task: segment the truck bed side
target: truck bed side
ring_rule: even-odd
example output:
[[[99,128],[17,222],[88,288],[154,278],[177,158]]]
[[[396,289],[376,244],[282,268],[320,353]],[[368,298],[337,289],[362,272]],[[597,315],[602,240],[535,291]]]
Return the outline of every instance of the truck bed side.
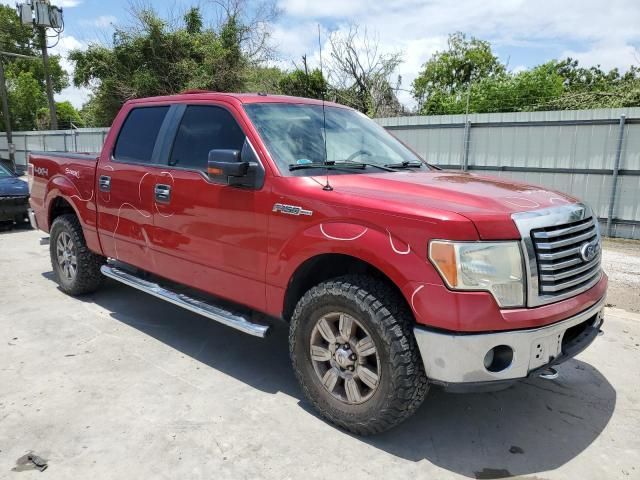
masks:
[[[81,223],[88,247],[97,254],[102,251],[96,230],[97,219],[96,198],[96,184],[95,173],[99,154],[91,153],[44,152],[32,152],[29,157],[29,172],[31,183],[31,191],[30,204],[34,211],[39,229],[49,233],[52,222],[56,215],[62,212],[73,210]]]

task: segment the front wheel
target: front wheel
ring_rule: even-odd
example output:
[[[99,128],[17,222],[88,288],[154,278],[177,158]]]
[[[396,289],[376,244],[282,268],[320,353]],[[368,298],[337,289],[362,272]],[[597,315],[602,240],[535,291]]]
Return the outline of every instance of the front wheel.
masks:
[[[309,290],[298,303],[291,321],[289,342],[291,358],[296,375],[306,397],[322,415],[335,424],[357,434],[379,433],[395,426],[415,412],[422,402],[428,389],[426,376],[412,330],[411,315],[396,291],[382,281],[362,275],[348,275],[318,285]]]
[[[87,246],[80,223],[75,215],[67,214],[59,216],[55,219],[50,231],[50,252],[52,267],[60,287],[64,292],[74,296],[94,292],[102,283],[104,278],[99,269],[104,262],[104,258],[91,252]]]

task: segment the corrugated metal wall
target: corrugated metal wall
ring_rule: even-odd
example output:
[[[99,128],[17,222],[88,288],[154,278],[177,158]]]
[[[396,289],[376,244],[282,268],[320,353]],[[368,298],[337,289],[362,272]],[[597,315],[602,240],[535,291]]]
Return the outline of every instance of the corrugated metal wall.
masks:
[[[640,239],[640,108],[617,109],[507,113],[383,118],[376,120],[383,126],[433,164],[448,168],[461,169],[466,163],[468,170],[512,178],[555,189],[583,199],[591,205],[604,224],[608,217],[613,174],[619,147],[619,172],[612,219],[612,236]],[[620,117],[625,115],[621,144],[620,139]]]
[[[378,122],[432,163],[447,168],[461,168],[466,164],[469,170],[507,177],[545,186],[579,197],[590,203],[604,224],[608,216],[613,175],[619,145],[621,146],[619,169],[612,221],[612,236],[640,239],[640,108],[621,109],[483,114],[382,118]],[[60,131],[15,132],[16,163],[24,168],[30,150],[99,152],[109,128]],[[0,132],[0,158],[8,158],[8,148],[5,134]],[[625,115],[622,142],[620,145],[620,115]]]
[[[100,152],[109,128],[84,128],[82,129],[68,130],[13,132],[13,142],[16,150],[15,155],[17,168],[22,169],[26,168],[26,160],[30,151],[57,151]],[[0,158],[9,159],[8,145],[5,132],[0,132]]]

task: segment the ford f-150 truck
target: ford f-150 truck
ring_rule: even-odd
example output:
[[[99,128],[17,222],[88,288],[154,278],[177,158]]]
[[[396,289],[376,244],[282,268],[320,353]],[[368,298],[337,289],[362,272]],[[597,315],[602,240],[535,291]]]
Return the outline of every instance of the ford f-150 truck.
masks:
[[[607,279],[601,268],[598,219],[587,205],[562,193],[520,183],[433,167],[364,115],[340,105],[313,100],[269,95],[190,92],[178,95],[128,101],[116,117],[100,154],[33,153],[29,159],[31,221],[35,227],[49,233],[51,263],[61,290],[75,296],[97,290],[105,276],[252,335],[263,337],[277,319],[290,323],[289,350],[294,370],[306,398],[331,422],[358,434],[378,433],[397,424],[417,410],[432,383],[456,390],[501,387],[530,376],[557,374],[553,367],[585,349],[601,330]]]

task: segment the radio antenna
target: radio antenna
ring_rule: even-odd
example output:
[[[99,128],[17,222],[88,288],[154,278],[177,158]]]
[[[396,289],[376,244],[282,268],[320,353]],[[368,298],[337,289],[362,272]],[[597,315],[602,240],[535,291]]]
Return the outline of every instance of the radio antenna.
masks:
[[[325,87],[323,71],[322,53],[321,38],[321,32],[320,25],[318,22],[318,39],[320,62],[320,69],[322,81],[323,82],[321,92],[323,123],[324,154],[325,174],[326,178],[325,183],[323,190],[332,192],[333,188],[330,184],[329,179],[329,175],[327,147],[326,116],[325,107]]]

